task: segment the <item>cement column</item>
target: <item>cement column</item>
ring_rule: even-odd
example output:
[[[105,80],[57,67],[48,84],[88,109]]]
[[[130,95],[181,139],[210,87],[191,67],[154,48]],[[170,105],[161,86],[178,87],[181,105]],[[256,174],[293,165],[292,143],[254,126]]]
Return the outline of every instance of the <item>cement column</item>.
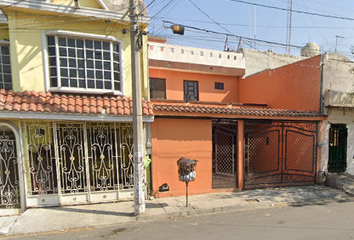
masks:
[[[244,120],[239,120],[238,123],[238,135],[237,133],[238,138],[237,142],[238,156],[238,180],[238,188],[239,190],[243,190],[244,188]]]
[[[140,50],[137,46],[138,39],[139,35],[139,31],[138,20],[136,10],[137,5],[136,0],[130,0],[130,23],[131,51],[132,85],[133,107],[133,127],[134,149],[134,156],[133,154],[134,162],[134,214],[137,215],[143,214],[145,211],[145,173],[143,161],[144,153],[143,121],[142,120],[142,96],[141,87],[140,64],[141,64],[140,57]]]

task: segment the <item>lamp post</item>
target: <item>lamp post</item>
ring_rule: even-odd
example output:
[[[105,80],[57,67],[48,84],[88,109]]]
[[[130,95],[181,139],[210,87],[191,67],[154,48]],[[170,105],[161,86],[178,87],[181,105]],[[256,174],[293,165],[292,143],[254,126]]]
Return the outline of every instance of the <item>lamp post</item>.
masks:
[[[132,93],[133,97],[133,128],[134,154],[133,158],[134,162],[134,214],[139,215],[145,212],[145,201],[144,190],[145,186],[144,182],[145,178],[145,172],[143,162],[144,153],[143,136],[142,109],[141,83],[140,68],[140,50],[137,46],[137,42],[139,34],[139,28],[137,18],[136,9],[136,5],[134,0],[130,0],[130,26],[131,48]]]

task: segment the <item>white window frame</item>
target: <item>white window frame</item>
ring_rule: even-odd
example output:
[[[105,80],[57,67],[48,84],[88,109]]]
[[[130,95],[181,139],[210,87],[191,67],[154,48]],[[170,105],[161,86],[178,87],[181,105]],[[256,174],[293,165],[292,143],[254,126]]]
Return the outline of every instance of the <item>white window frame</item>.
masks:
[[[43,62],[45,82],[45,87],[46,91],[60,92],[75,93],[100,94],[110,93],[116,95],[124,95],[124,89],[125,85],[123,67],[124,66],[123,59],[123,41],[112,36],[92,34],[86,33],[67,31],[59,30],[52,30],[48,31],[42,31],[42,40]],[[119,47],[118,51],[119,53],[119,63],[120,85],[120,91],[114,90],[114,85],[112,85],[112,90],[98,89],[85,89],[81,88],[61,87],[51,87],[50,82],[49,67],[50,69],[49,60],[48,45],[47,36],[50,35],[55,36],[72,37],[76,37],[80,38],[84,40],[88,39],[93,40],[100,40],[114,42],[118,43]],[[58,68],[58,62],[57,64],[57,71],[60,71],[60,68]],[[58,84],[60,80],[58,77]],[[112,71],[112,76],[114,74]],[[112,56],[112,50],[111,53]]]
[[[9,52],[10,68],[11,74],[10,72],[11,80],[11,90],[13,90],[14,84],[13,78],[12,67],[11,60],[11,56],[10,41],[2,40],[0,40],[0,46],[7,46],[9,48]],[[4,73],[2,73],[3,77],[3,82],[1,83],[4,83]],[[1,85],[0,90],[2,87]],[[0,63],[3,64],[3,62]]]

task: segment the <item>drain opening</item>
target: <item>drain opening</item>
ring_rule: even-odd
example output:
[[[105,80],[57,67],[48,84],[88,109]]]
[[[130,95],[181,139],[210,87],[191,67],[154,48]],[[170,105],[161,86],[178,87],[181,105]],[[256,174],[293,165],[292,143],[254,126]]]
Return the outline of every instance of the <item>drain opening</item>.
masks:
[[[259,200],[255,198],[256,199],[247,199],[244,201],[251,203],[261,202],[259,201],[261,200]]]

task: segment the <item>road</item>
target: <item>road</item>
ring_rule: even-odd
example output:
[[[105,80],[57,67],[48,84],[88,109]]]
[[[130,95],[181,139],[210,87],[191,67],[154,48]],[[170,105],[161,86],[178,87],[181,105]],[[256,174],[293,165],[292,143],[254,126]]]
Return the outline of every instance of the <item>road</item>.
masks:
[[[3,239],[34,240],[32,239],[45,240],[58,240],[66,239],[79,240],[83,239],[88,240],[105,240],[122,239],[126,240],[141,239],[168,240],[209,240],[214,239],[253,240],[312,240],[316,239],[327,240],[338,240],[354,239],[354,202],[330,202],[305,205],[293,206],[241,212],[236,212],[194,217],[186,217],[174,218],[160,221],[138,222],[132,224],[119,226],[96,229],[91,229],[46,235],[12,237]]]

